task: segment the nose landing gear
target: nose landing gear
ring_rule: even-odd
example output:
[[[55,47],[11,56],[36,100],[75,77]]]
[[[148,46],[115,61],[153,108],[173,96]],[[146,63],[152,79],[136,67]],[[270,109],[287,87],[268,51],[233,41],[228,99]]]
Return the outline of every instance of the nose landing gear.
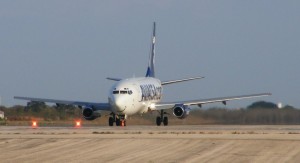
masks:
[[[126,120],[125,115],[119,115],[117,116],[113,113],[111,113],[111,118],[110,116],[108,120],[109,126],[113,126],[114,122],[116,123],[116,126],[126,126]]]

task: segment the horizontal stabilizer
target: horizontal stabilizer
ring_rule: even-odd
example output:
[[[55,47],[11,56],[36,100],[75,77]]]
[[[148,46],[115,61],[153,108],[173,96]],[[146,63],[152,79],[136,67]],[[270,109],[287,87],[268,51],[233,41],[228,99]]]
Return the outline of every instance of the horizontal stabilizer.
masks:
[[[118,78],[114,78],[108,77],[106,79],[114,81],[119,81],[123,79]]]

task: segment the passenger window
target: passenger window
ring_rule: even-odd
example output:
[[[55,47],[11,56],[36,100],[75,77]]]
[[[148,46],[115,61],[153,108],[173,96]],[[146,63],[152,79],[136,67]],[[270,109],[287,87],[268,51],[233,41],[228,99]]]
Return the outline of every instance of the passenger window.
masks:
[[[132,90],[129,90],[128,93],[130,95],[133,93]]]

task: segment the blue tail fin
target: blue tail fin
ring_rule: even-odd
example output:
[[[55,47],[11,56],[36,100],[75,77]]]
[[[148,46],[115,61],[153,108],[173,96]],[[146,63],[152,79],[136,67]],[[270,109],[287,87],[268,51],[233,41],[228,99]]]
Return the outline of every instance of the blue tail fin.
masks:
[[[153,26],[153,32],[152,37],[151,50],[149,58],[148,69],[147,67],[146,77],[155,77],[155,31],[156,25],[154,21]]]

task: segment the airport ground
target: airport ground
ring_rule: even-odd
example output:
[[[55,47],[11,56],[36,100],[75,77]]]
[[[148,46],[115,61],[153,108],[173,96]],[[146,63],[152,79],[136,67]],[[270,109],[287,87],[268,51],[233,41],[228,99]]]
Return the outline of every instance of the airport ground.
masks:
[[[23,126],[0,126],[0,162],[106,162],[273,162],[300,162],[300,126],[296,125],[259,125],[255,126],[245,125],[181,125],[177,126],[142,126],[108,127],[104,126],[94,127],[39,127],[35,128]]]

